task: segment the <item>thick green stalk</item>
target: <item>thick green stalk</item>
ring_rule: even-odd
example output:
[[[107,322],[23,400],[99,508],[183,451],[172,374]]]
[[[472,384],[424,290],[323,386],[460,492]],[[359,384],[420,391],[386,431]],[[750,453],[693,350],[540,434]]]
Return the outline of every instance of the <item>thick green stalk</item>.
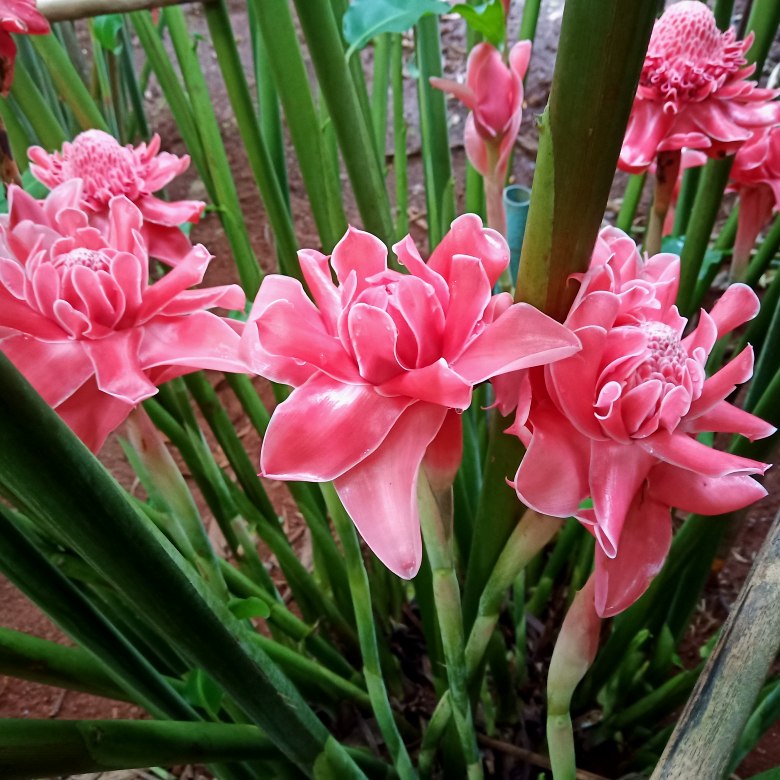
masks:
[[[755,41],[747,53],[748,61],[756,64],[756,78],[759,78],[771,46],[775,39],[780,21],[780,5],[774,0],[753,0],[746,27],[747,32],[753,32],[755,36]]]
[[[254,177],[261,195],[275,239],[280,270],[287,275],[302,279],[300,267],[297,261],[297,241],[288,204],[275,170],[273,161],[261,133],[260,124],[253,104],[224,0],[213,0],[203,5],[209,30],[232,108]],[[254,295],[255,289],[247,289],[250,295]]]
[[[122,45],[120,55],[121,68],[124,82],[127,87],[129,97],[133,112],[127,130],[129,140],[133,139],[135,130],[143,140],[151,137],[144,108],[143,95],[133,59],[133,51],[128,18],[124,19],[121,33]]]
[[[390,33],[384,33],[376,38],[374,42],[374,52],[373,77],[370,100],[371,114],[376,146],[380,156],[380,162],[384,163],[387,128],[388,96],[389,75],[391,54],[391,43],[392,37]]]
[[[308,0],[295,0],[295,4],[316,72],[322,94],[328,108],[364,227],[386,243],[391,240],[393,233],[391,209],[383,172],[379,164],[371,128],[362,109],[358,93],[345,57],[342,40],[330,3],[324,1],[313,3]]]
[[[452,163],[450,154],[445,95],[441,90],[434,89],[429,82],[430,77],[442,77],[442,53],[438,18],[432,15],[422,17],[415,28],[415,37],[418,74],[418,97],[420,116],[420,130],[425,180],[429,246],[431,250],[441,241],[455,215]]]
[[[401,34],[392,34],[391,55],[392,102],[393,112],[393,141],[394,145],[393,168],[395,183],[395,238],[400,240],[408,231],[408,168],[406,141],[407,137],[407,124],[404,113],[403,58],[403,39]]]
[[[332,485],[324,483],[321,488],[336,530],[342,543],[352,596],[367,689],[380,731],[401,780],[414,780],[416,773],[395,721],[395,717],[387,693],[380,662],[376,631],[371,604],[370,586],[354,525],[342,505]]]
[[[714,8],[714,13],[717,25],[723,32],[729,28],[734,4],[734,0],[716,0]]]
[[[541,0],[525,0],[523,6],[523,10],[518,38],[520,40],[534,40],[541,6]]]
[[[259,27],[253,2],[247,5],[251,33],[255,83],[259,118],[262,134],[272,160],[275,172],[288,208],[290,208],[289,189],[283,128],[278,93],[273,78],[269,56]]]
[[[32,140],[26,132],[13,109],[10,100],[0,100],[0,119],[5,127],[13,158],[19,169],[20,173],[24,173],[29,168],[29,162],[27,158],[27,150]]]
[[[102,115],[107,126],[107,131],[121,142],[115,107],[112,97],[113,93],[107,58],[108,54],[94,35],[94,26],[92,20],[88,20],[93,56],[93,73],[94,91],[96,92],[95,105],[102,109]],[[97,100],[101,101],[99,107]]]
[[[709,160],[704,168],[690,218],[684,246],[681,255],[680,284],[677,299],[677,304],[683,316],[690,316],[695,309],[695,289],[700,270],[717,216],[733,162],[733,156],[717,160]]]
[[[127,691],[117,686],[93,655],[80,648],[68,647],[0,626],[0,674],[103,697],[118,700],[130,700]]]
[[[714,244],[714,249],[725,252],[733,248],[738,225],[739,209],[738,201],[732,209]]]
[[[50,151],[60,148],[68,136],[28,73],[21,63],[16,62],[14,78],[10,93],[38,136],[42,145]]]
[[[569,0],[564,7],[559,48],[548,106],[539,121],[540,139],[526,233],[521,257],[516,299],[529,302],[560,321],[566,316],[576,288],[567,281],[571,273],[586,270],[603,215],[655,16],[656,0],[640,0],[628,6],[620,0],[604,0],[595,14],[589,0]]]
[[[460,591],[454,566],[452,526],[452,517],[442,517],[441,505],[451,505],[451,499],[440,501],[433,491],[422,469],[418,483],[418,499],[422,532],[433,575],[433,590],[439,627],[446,664],[447,678],[455,724],[466,765],[467,776],[472,780],[483,776],[467,685],[467,673],[465,655],[465,640],[460,598]]]
[[[623,200],[616,221],[616,226],[627,233],[631,233],[634,219],[642,194],[647,174],[643,173],[640,174],[634,174],[630,176],[624,192]]]
[[[684,172],[680,192],[675,209],[675,216],[674,225],[672,233],[675,236],[680,236],[685,234],[687,230],[691,212],[701,177],[702,168],[700,166],[688,169]]]
[[[68,105],[80,126],[83,130],[94,128],[108,132],[108,127],[97,106],[71,61],[66,51],[53,35],[31,36],[33,45],[45,64],[63,101]]]
[[[312,212],[324,250],[329,252],[346,231],[347,225],[338,179],[334,180],[327,173],[322,137],[314,129],[319,127],[319,120],[290,9],[286,0],[251,0],[252,9],[257,19],[278,94],[283,107],[291,139],[297,156]]]
[[[740,280],[754,288],[760,278],[769,266],[780,247],[780,216],[777,216],[766,235],[763,242],[752,259],[741,280]]]
[[[780,307],[777,302],[770,299],[765,305],[771,306],[774,302],[774,310],[762,340],[761,348],[754,372],[748,395],[745,401],[745,408],[752,409],[766,391],[775,376],[780,370]],[[771,291],[776,294],[776,289]]]
[[[713,777],[722,777],[772,663],[780,649],[780,611],[777,606],[780,595],[780,513],[778,513],[737,601],[733,607],[714,650],[652,776],[655,780],[696,776],[704,765]]]
[[[236,635],[241,625],[225,608],[215,612],[216,604],[205,600],[208,591],[200,592],[163,544],[164,540],[143,522],[99,462],[37,395],[7,359],[0,357],[0,475],[6,489],[48,522],[60,526],[64,538],[106,581],[122,592],[133,607],[142,612],[150,625],[170,638],[172,645],[194,666],[202,668],[227,692],[254,723],[267,732],[289,759],[304,771],[312,774],[316,762],[335,758],[351,764],[345,753],[332,744],[327,731],[294,688],[265,654],[254,647],[250,655]],[[351,776],[361,776],[352,763]]]
[[[165,765],[203,763],[226,760],[258,760],[279,757],[276,747],[260,730],[253,726],[208,723],[110,720],[104,721],[4,719],[0,722],[0,775],[6,780],[32,780],[36,778]]]
[[[251,245],[247,227],[223,142],[221,132],[205,77],[198,58],[181,8],[177,6],[168,6],[163,11],[192,107],[192,116],[197,118],[196,126],[206,167],[213,186],[213,198],[228,239],[243,288],[250,298],[254,297],[262,278],[262,272]],[[134,21],[138,15],[147,12],[136,12],[133,16]],[[155,31],[150,34],[160,43]],[[151,21],[146,14],[145,19],[150,27]],[[167,60],[168,56],[163,50],[162,56]]]

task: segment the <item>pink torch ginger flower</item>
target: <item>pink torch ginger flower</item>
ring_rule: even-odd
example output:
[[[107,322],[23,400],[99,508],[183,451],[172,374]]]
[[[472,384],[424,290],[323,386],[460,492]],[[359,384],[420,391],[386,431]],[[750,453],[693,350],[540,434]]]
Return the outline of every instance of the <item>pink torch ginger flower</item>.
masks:
[[[509,68],[504,64],[500,52],[489,43],[480,43],[473,48],[468,59],[466,84],[442,78],[431,78],[431,85],[457,97],[471,110],[466,121],[465,136],[466,151],[472,164],[484,176],[496,176],[503,181],[506,177],[509,158],[521,124],[523,100],[523,79],[528,68],[532,45],[530,41],[522,41],[515,44],[509,53]]]
[[[246,370],[239,356],[239,326],[205,310],[215,306],[241,310],[246,299],[236,285],[192,290],[188,288],[201,282],[211,256],[202,245],[194,246],[172,271],[156,282],[149,284],[149,260],[142,236],[142,212],[124,196],[116,196],[108,203],[105,234],[91,225],[83,207],[82,181],[76,178],[54,189],[41,203],[16,186],[9,189],[9,214],[0,218],[0,348],[90,449],[98,451],[109,433],[124,420],[136,404],[156,393],[157,384],[200,368],[234,371]]]
[[[115,196],[124,195],[140,210],[143,217],[142,233],[149,254],[174,265],[191,250],[191,242],[178,226],[186,222],[198,222],[206,205],[199,201],[183,201],[167,202],[152,195],[189,167],[190,158],[186,155],[181,157],[160,151],[160,137],[155,134],[149,144],[122,146],[114,137],[100,130],[89,130],[80,134],[71,142],[66,142],[61,151],[50,154],[40,147],[31,147],[28,151],[33,175],[50,189],[77,177],[83,181],[82,208],[91,214],[90,223],[102,229],[107,224],[109,205]]]
[[[529,373],[523,378],[517,419],[512,429],[528,448],[513,483],[522,501],[539,512],[558,517],[577,516],[596,536],[596,608],[602,618],[619,613],[640,597],[664,562],[671,540],[670,506],[701,514],[718,514],[741,508],[766,495],[765,489],[749,475],[765,473],[766,464],[712,449],[696,440],[700,432],[738,432],[752,440],[768,436],[776,429],[724,399],[752,374],[753,356],[750,346],[711,377],[705,378],[705,362],[716,340],[756,315],[759,300],[746,285],[731,285],[709,314],[703,311],[697,328],[683,339],[686,322],[673,304],[679,281],[679,258],[661,253],[643,262],[634,243],[617,228],[605,228],[599,237],[589,272],[579,276],[581,287],[566,322],[582,341],[581,353]],[[588,496],[593,500],[593,509],[579,508]]]
[[[45,17],[37,10],[35,0],[0,0],[0,95],[4,97],[8,95],[13,81],[14,67],[17,47],[10,33],[25,34],[46,34],[50,32],[50,26]]]
[[[738,230],[735,245],[732,266],[732,276],[736,278],[746,267],[752,248],[759,233],[769,220],[773,211],[780,211],[780,124],[756,133],[737,153],[731,171],[731,183],[729,190],[739,192]],[[780,122],[780,103],[777,114]]]
[[[297,280],[277,274],[264,278],[242,339],[248,364],[265,377],[296,387],[272,416],[261,451],[262,476],[288,480],[331,481],[363,538],[385,565],[400,576],[411,579],[417,572],[421,561],[421,540],[416,497],[417,473],[428,450],[434,486],[452,479],[460,461],[460,419],[453,411],[469,407],[473,386],[496,374],[545,363],[574,353],[579,345],[569,330],[526,304],[513,304],[509,294],[491,295],[493,286],[508,262],[508,248],[503,238],[473,215],[459,216],[426,265],[409,236],[393,248],[407,275],[387,268],[387,248],[374,236],[351,228],[328,257],[310,249],[298,253],[312,301]],[[338,281],[332,282],[331,266]]]
[[[732,154],[751,136],[753,130],[774,122],[775,110],[769,101],[779,93],[775,90],[760,89],[747,78],[755,72],[755,65],[746,66],[745,52],[750,48],[753,36],[738,42],[734,31],[721,32],[717,27],[713,13],[706,4],[695,0],[683,0],[670,6],[655,23],[641,75],[618,165],[625,171],[636,173],[646,170],[659,152],[680,150],[684,147],[703,150],[710,157]]]

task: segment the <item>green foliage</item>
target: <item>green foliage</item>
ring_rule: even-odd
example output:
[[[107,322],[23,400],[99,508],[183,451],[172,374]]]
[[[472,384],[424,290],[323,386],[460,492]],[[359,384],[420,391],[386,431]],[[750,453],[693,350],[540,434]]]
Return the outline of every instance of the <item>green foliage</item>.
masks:
[[[504,12],[501,0],[493,0],[479,5],[457,4],[451,10],[463,17],[471,29],[482,36],[488,42],[500,49],[504,44],[506,35],[506,25]]]

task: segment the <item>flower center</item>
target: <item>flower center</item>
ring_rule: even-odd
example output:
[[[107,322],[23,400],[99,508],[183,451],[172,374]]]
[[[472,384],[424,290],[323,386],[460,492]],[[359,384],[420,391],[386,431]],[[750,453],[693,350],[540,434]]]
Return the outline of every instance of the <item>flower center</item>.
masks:
[[[738,71],[745,63],[742,42],[736,41],[733,30],[722,33],[717,27],[713,13],[706,5],[698,0],[685,0],[669,7],[655,25],[640,79],[641,86],[656,92],[656,99],[663,102],[665,111],[677,113],[682,104],[704,100],[719,89],[728,77]]]
[[[631,384],[635,385],[651,379],[660,379],[668,383],[677,385],[683,383],[688,355],[682,346],[677,332],[671,327],[659,322],[645,322],[638,327],[645,333],[647,339],[646,350],[643,362],[633,372]]]
[[[140,193],[141,178],[137,162],[131,150],[120,145],[116,139],[106,133],[96,130],[91,130],[81,134],[62,150],[62,181],[72,178],[81,178],[84,183],[83,198],[92,207],[98,209],[105,207],[113,196],[125,195],[133,201]]]
[[[94,271],[108,271],[110,267],[110,258],[102,251],[79,247],[54,258],[52,262],[55,267],[67,270],[77,266],[83,266],[89,268]]]

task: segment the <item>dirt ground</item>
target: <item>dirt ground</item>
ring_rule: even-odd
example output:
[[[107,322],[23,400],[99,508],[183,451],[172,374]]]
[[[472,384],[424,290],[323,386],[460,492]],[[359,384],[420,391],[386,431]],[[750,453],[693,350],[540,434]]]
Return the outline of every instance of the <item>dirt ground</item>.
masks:
[[[771,495],[750,510],[721,569],[711,577],[694,624],[690,645],[699,646],[725,617],[738,592],[780,502],[780,470],[771,471],[766,482]],[[201,34],[200,52],[228,150],[243,212],[252,228],[252,244],[265,271],[274,270],[274,250],[260,200],[236,130],[215,57],[209,46],[207,29],[198,6],[187,7],[193,32]],[[144,716],[139,707],[0,676],[0,717],[51,718],[136,718]],[[543,109],[551,80],[555,49],[563,6],[562,0],[551,0],[543,5],[526,91],[527,110],[515,156],[513,174],[518,183],[531,185],[537,142],[532,117]],[[4,578],[0,577],[0,624],[55,641],[68,642],[58,629]],[[412,234],[422,243],[425,233],[425,209],[414,81],[408,77],[405,86],[406,115],[410,125],[410,213]],[[215,256],[205,284],[218,284],[236,280],[225,236],[215,215],[211,214],[193,229],[193,239],[206,245]],[[292,149],[288,153],[291,203],[299,244],[304,247],[318,247],[318,239]],[[146,98],[152,125],[163,137],[163,148],[182,154],[184,150],[157,84],[152,80]],[[738,771],[738,777],[746,778],[780,764],[780,724],[776,724]],[[449,18],[443,22],[445,49],[445,74],[452,77],[463,72],[466,48],[462,22]],[[464,155],[461,141],[464,115],[451,100],[453,163],[461,206],[463,194]],[[230,0],[231,13],[247,72],[252,73],[246,12],[240,0]],[[273,495],[305,560],[308,551],[302,525],[296,518],[282,488],[273,488]],[[116,441],[112,439],[101,454],[102,459],[127,486],[133,479]],[[170,187],[171,198],[205,198],[205,191],[193,172],[189,172]],[[240,422],[238,410],[233,410],[239,432],[249,436],[249,426]],[[519,8],[515,8],[510,29],[517,30]],[[359,225],[353,203],[347,204],[351,218]],[[615,198],[622,192],[622,180],[617,180]],[[370,62],[370,48],[363,57]],[[388,153],[393,148],[388,138]]]

